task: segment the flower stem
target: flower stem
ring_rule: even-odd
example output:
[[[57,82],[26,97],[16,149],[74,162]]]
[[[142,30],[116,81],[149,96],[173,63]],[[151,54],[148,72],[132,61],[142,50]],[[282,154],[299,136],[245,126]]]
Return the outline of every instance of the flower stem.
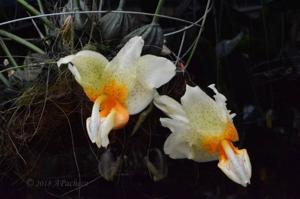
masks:
[[[160,14],[162,6],[163,6],[165,0],[159,0],[158,4],[156,8],[152,22],[152,24],[155,23],[157,23],[159,18],[157,15]]]
[[[5,36],[3,37],[7,37],[27,47],[36,52],[41,54],[45,54],[45,52],[41,49],[33,44],[18,36],[8,32],[0,29],[0,35]]]

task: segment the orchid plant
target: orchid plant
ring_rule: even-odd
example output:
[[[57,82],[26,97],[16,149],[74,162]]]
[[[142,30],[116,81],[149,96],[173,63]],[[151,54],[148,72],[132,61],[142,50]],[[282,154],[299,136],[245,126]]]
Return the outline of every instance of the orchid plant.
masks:
[[[251,164],[246,149],[239,150],[231,143],[239,140],[237,131],[233,123],[232,118],[236,115],[231,113],[226,107],[226,97],[218,92],[214,85],[209,86],[215,93],[214,100],[211,98],[197,86],[191,87],[187,85],[185,94],[181,99],[181,104],[167,96],[155,96],[154,104],[171,118],[159,118],[162,126],[169,128],[172,132],[164,143],[164,150],[171,158],[176,159],[187,158],[199,162],[207,162],[219,159],[218,167],[233,181],[244,186],[250,183],[251,173]]]
[[[94,104],[92,110],[91,117],[87,118],[86,123],[87,132],[91,141],[99,147],[107,147],[109,143],[108,136],[112,129],[119,129],[123,127],[128,123],[129,115],[133,115],[142,111],[152,100],[156,92],[155,89],[168,82],[175,74],[175,66],[172,62],[165,58],[152,55],[141,55],[144,42],[141,37],[136,36],[130,39],[112,60],[108,61],[103,55],[97,52],[86,50],[81,51],[74,55],[70,55],[60,59],[57,63],[58,65],[67,64],[69,69],[74,76],[76,80],[82,87],[87,96]]]

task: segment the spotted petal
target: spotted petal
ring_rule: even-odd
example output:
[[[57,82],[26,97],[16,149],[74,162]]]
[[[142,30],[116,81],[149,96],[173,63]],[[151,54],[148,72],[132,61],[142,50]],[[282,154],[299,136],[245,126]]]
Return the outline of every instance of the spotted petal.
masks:
[[[106,67],[104,71],[105,75],[102,79],[102,83],[111,82],[120,82],[125,85],[126,85],[127,90],[129,91],[134,87],[136,79],[136,69],[138,58],[139,58],[142,51],[143,46],[144,42],[142,38],[137,36],[132,38],[125,44],[125,45],[118,53],[109,63]]]
[[[216,105],[215,101],[211,98],[197,86],[193,87],[186,85],[186,91],[184,95],[181,99],[182,106],[186,113],[191,125],[194,129],[196,131],[204,133],[222,133],[224,126],[227,123],[226,118],[222,118],[222,115],[220,115],[218,107]]]
[[[193,133],[191,128],[189,128],[189,124],[185,122],[176,119],[162,118],[160,119],[162,126],[169,128],[172,132],[169,136],[165,142],[164,146],[164,150],[166,154],[168,154],[171,158],[176,159],[188,158],[198,162],[206,162],[214,160],[216,160],[218,157],[216,153],[211,154],[200,145],[195,144],[193,141],[198,139],[196,134]]]
[[[89,87],[97,89],[99,84],[100,84],[100,80],[103,73],[103,71],[108,63],[108,60],[101,54],[93,51],[87,50],[83,50],[74,55],[70,55],[60,59],[57,63],[58,65],[59,66],[63,64],[69,63],[69,69],[75,77],[77,81],[81,86],[85,87]]]

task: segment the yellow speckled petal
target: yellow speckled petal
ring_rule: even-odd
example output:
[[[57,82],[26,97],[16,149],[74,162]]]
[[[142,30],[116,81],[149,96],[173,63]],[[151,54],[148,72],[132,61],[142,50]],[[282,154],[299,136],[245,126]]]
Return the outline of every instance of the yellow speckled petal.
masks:
[[[95,90],[99,89],[101,77],[105,68],[108,63],[108,60],[101,54],[93,51],[87,50],[82,50],[84,51],[80,51],[75,55],[70,55],[60,59],[57,63],[58,67],[59,67],[63,64],[69,64],[69,69],[75,77],[77,81],[82,87],[90,89]]]
[[[226,104],[226,100],[227,100],[225,96],[223,94],[219,93],[217,89],[215,88],[215,84],[212,84],[207,87],[211,88],[215,93],[214,97],[215,99],[216,105],[218,106],[219,110],[219,114],[223,115],[220,117],[224,118],[231,119],[235,116],[234,112],[233,114],[230,114],[230,110],[227,109]]]
[[[109,63],[106,67],[104,72],[105,74],[102,79],[102,84],[106,84],[106,82],[110,82],[114,81],[117,82],[121,82],[124,86],[125,84],[128,91],[129,91],[133,88],[136,81],[137,64],[136,64],[140,55],[141,54],[144,42],[142,38],[140,37],[134,37],[128,41],[125,45],[118,53]]]
[[[169,136],[165,142],[164,146],[164,150],[166,154],[168,154],[171,158],[175,159],[186,158],[191,159],[198,162],[206,162],[216,160],[219,158],[217,152],[212,153],[205,148],[201,143],[196,141],[199,140],[197,133],[193,132],[191,128],[188,128],[189,124],[179,120],[166,118],[162,118],[160,119],[162,126],[169,128],[173,132]],[[193,140],[193,142],[190,141]]]
[[[105,68],[108,63],[108,60],[101,54],[93,51],[85,50],[77,53],[73,59],[72,58],[71,63],[75,66],[79,73],[81,77],[81,78],[80,82],[77,82],[82,85],[80,86],[92,88],[96,90],[99,88],[100,84],[100,80],[102,76],[103,72]]]
[[[182,104],[187,116],[190,121],[190,124],[195,131],[204,133],[215,134],[223,133],[223,129],[226,124],[226,118],[224,119],[220,113],[218,108],[214,100],[212,99],[204,92],[197,86],[195,87],[191,87],[187,85],[186,87],[186,91],[184,95],[181,99]]]

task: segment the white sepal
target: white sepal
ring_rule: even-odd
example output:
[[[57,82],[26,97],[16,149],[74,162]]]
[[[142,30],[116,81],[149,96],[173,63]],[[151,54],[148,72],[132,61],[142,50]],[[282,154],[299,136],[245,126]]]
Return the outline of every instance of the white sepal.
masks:
[[[165,95],[161,95],[161,96],[157,94],[154,98],[154,102],[155,106],[161,110],[166,114],[173,119],[174,119],[188,123],[189,122],[185,112],[182,107],[178,102],[171,98]]]
[[[98,132],[100,128],[100,123],[101,123],[99,114],[100,106],[100,98],[98,98],[95,102],[93,106],[92,111],[91,117],[87,118],[86,122],[86,126],[89,137],[92,143],[94,143],[98,140],[97,139]]]
[[[81,78],[80,74],[75,65],[74,67],[70,62],[68,65],[68,68],[70,71],[74,76],[77,81],[80,82]]]
[[[174,64],[169,60],[163,57],[160,57],[152,55],[145,55],[141,57],[140,57],[137,63],[137,77],[140,81],[145,86],[149,88],[158,88],[164,84],[168,82],[174,77],[176,68]]]
[[[62,64],[66,64],[70,63],[75,56],[76,55],[69,55],[67,56],[62,58],[57,61],[57,65],[59,68]]]

